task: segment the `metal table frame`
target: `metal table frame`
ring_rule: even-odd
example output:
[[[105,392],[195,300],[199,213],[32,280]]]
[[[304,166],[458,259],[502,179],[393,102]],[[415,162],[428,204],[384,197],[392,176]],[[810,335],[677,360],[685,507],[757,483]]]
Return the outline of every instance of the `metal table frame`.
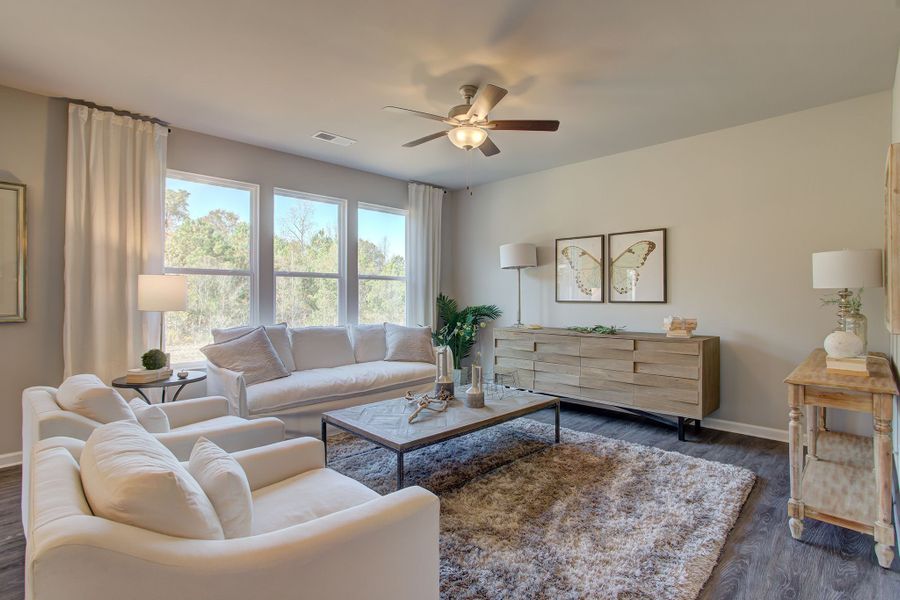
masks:
[[[348,432],[395,453],[397,468],[397,490],[404,488],[404,454],[466,435],[503,423],[511,421],[523,416],[551,408],[555,410],[555,435],[554,444],[560,443],[560,401],[557,397],[554,402],[534,407],[523,412],[518,411],[509,414],[509,418],[500,418],[440,438],[401,447],[396,447],[388,444],[379,439],[374,439],[374,434],[370,433],[365,430],[334,421],[327,413],[322,415],[321,428],[321,438],[324,444],[325,464],[328,465],[328,452],[327,429],[328,425]]]

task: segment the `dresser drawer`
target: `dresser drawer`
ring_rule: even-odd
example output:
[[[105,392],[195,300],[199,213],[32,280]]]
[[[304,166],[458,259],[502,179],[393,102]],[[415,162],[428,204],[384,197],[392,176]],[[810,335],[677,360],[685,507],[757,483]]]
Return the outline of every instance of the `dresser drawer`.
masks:
[[[700,343],[697,341],[668,341],[664,342],[644,341],[636,341],[635,349],[639,351],[672,353],[677,354],[700,355]]]
[[[611,337],[609,338],[581,338],[581,356],[588,357],[594,356],[596,352],[600,352],[604,350],[625,350],[630,351],[634,350],[635,340],[615,338]]]
[[[611,380],[582,375],[579,380],[580,386],[587,389],[604,390],[620,392],[630,394],[634,393],[635,387],[633,384]]]
[[[580,365],[568,365],[535,361],[534,364],[534,370],[537,372],[542,372],[564,374],[578,376],[581,371]]]
[[[533,370],[533,360],[528,360],[515,358],[501,357],[495,357],[496,365],[499,367],[514,368],[530,370]]]
[[[698,390],[681,389],[670,387],[655,387],[635,385],[634,392],[635,402],[652,402],[656,401],[673,402],[695,405],[699,403],[699,394]]]
[[[633,383],[635,374],[631,372],[611,370],[582,366],[580,375],[583,377],[591,377],[595,379],[614,381],[624,383]]]
[[[579,356],[580,352],[580,338],[574,336],[570,336],[539,334],[535,334],[534,339],[537,351],[542,352],[575,356]]]
[[[615,359],[595,358],[581,358],[581,364],[582,368],[592,368],[617,371],[627,372],[629,373],[634,371],[634,363],[630,360]]]
[[[528,370],[504,367],[499,366],[495,368],[495,374],[498,383],[512,387],[526,389],[530,390],[534,389],[534,371]]]
[[[575,374],[556,373],[539,371],[535,371],[535,386],[543,383],[562,384],[574,386],[579,386],[579,375]]]
[[[691,418],[702,418],[702,411],[699,402],[685,402],[655,395],[653,393],[649,394],[644,391],[635,390],[633,401],[635,407],[652,412],[655,412]],[[646,388],[652,390],[657,388]]]
[[[602,389],[597,389],[583,386],[580,390],[580,397],[606,404],[633,406],[633,391]]]
[[[634,366],[634,373],[648,374],[697,380],[699,377],[699,368],[696,366],[684,366],[668,364],[658,364],[637,362]]]
[[[636,384],[643,386],[680,389],[695,391],[699,391],[699,384],[698,380],[651,374],[639,372],[632,374],[632,381]]]
[[[533,357],[535,361],[557,364],[580,366],[580,357],[576,355],[570,355],[542,351],[533,353]]]
[[[576,385],[571,385],[546,381],[537,381],[536,379],[534,386],[534,391],[567,397],[575,397],[579,396],[580,388]]]
[[[495,339],[495,348],[513,349],[528,351],[534,351],[535,348],[535,344],[532,336],[519,338],[501,339]]]
[[[531,351],[505,347],[496,347],[494,350],[494,356],[496,357],[513,358],[525,360],[534,360],[537,354]]]

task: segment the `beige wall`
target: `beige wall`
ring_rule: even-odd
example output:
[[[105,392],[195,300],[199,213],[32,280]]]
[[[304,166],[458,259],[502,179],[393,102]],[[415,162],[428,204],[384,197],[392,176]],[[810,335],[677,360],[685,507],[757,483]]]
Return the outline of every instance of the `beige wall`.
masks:
[[[782,379],[833,328],[834,310],[819,307],[820,291],[811,289],[811,252],[834,249],[881,247],[883,167],[891,117],[891,94],[882,93],[477,187],[472,196],[458,191],[451,199],[446,234],[451,236],[447,288],[465,303],[498,303],[504,310],[503,325],[515,318],[515,273],[499,271],[498,246],[510,242],[532,242],[539,246],[539,267],[523,272],[524,322],[556,326],[603,324],[626,325],[629,331],[659,331],[664,316],[671,314],[700,318],[700,333],[722,336],[721,407],[713,418],[780,430],[786,429],[786,392]],[[669,304],[663,305],[567,305],[554,302],[554,238],[652,228],[668,227]],[[866,291],[863,306],[870,319],[871,350],[887,351],[888,337],[883,326],[882,290]],[[849,430],[866,429],[865,419],[848,419],[838,425]]]
[[[26,184],[27,258],[27,322],[0,324],[0,455],[21,450],[21,392],[25,387],[37,385],[57,385],[62,377],[63,259],[66,141],[66,108],[64,102],[0,86],[0,181]]]

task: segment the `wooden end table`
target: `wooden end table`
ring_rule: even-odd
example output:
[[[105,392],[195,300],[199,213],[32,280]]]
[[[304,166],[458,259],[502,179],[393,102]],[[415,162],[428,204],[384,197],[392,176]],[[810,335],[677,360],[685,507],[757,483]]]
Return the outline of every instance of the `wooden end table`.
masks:
[[[410,424],[407,418],[416,407],[403,398],[398,398],[326,412],[322,416],[322,435],[327,463],[327,425],[347,431],[395,453],[397,458],[397,490],[404,486],[404,455],[409,452],[467,434],[548,408],[555,409],[555,444],[560,441],[560,398],[523,391],[507,389],[500,398],[492,399],[486,396],[484,408],[468,408],[459,400],[455,400],[447,410],[441,413],[425,411]]]
[[[130,383],[126,381],[127,377],[121,377],[117,378],[112,381],[112,387],[123,389],[130,389],[134,390],[150,405],[150,400],[143,390],[150,389],[161,388],[161,402],[166,403],[166,389],[172,387],[178,387],[172,398],[168,401],[172,402],[176,401],[179,395],[186,385],[202,381],[206,379],[206,373],[202,371],[188,371],[188,377],[180,380],[174,372],[170,377],[154,381],[141,383]]]
[[[801,539],[804,518],[808,517],[874,536],[876,553],[880,567],[889,568],[893,558],[894,532],[891,495],[892,427],[893,396],[899,392],[889,360],[884,354],[872,353],[868,359],[869,377],[836,374],[826,370],[825,351],[818,348],[784,380],[789,386],[789,428],[790,496],[788,503],[789,526],[793,538]],[[872,413],[874,422],[874,438],[827,431],[825,411],[830,408]],[[804,463],[801,419],[805,408],[808,451]]]

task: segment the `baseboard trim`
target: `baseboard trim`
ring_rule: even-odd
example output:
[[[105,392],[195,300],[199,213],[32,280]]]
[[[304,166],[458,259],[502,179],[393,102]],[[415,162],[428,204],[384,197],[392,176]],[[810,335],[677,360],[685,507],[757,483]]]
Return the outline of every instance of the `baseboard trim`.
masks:
[[[705,418],[702,421],[702,427],[723,431],[740,434],[787,443],[788,439],[788,432],[785,430],[748,424],[726,420],[713,418]]]
[[[22,460],[22,451],[4,454],[0,454],[0,469],[17,465],[21,464]]]

